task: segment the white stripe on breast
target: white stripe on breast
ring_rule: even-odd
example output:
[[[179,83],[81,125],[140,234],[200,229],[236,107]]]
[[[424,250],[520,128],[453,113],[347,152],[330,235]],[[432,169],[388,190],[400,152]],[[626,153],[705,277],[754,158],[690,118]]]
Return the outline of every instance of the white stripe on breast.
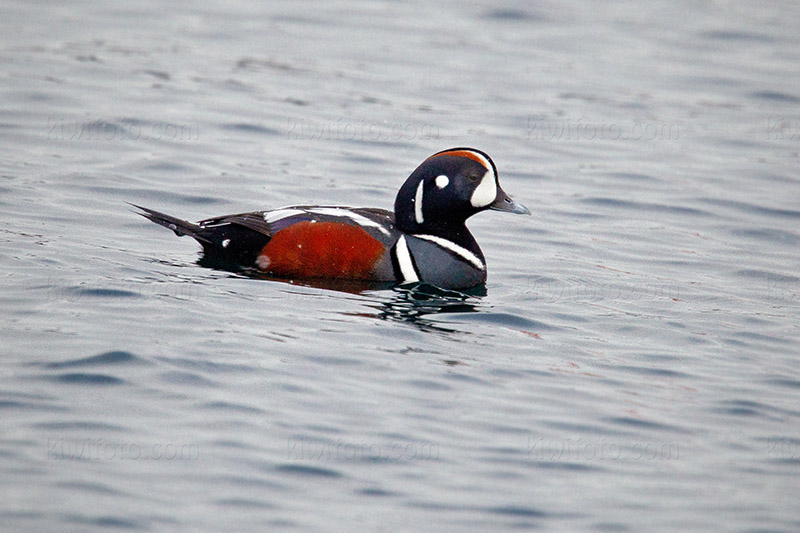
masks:
[[[415,270],[405,237],[401,236],[398,240],[395,248],[397,261],[402,275],[405,282],[418,282],[419,278]]]
[[[453,242],[443,238],[431,235],[419,234],[415,234],[414,237],[430,241],[454,253],[470,263],[480,270],[484,270],[485,266],[481,259],[472,252],[461,246]]]

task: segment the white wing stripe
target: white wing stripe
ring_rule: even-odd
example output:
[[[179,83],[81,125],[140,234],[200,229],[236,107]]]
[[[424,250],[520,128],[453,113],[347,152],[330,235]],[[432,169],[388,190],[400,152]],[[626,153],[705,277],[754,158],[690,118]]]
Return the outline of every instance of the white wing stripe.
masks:
[[[282,208],[279,209],[268,211],[264,213],[264,220],[268,223],[273,223],[279,220],[304,213],[304,211],[299,209],[293,208]]]
[[[349,218],[355,222],[363,226],[372,227],[376,228],[388,237],[391,233],[382,225],[364,216],[347,209],[328,207],[321,207],[308,209],[305,212],[331,216]]]

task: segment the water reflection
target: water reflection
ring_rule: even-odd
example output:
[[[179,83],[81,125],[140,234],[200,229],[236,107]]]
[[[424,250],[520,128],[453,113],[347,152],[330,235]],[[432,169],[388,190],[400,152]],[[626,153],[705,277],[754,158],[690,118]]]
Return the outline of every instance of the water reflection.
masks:
[[[210,262],[202,257],[197,263],[202,266],[231,272],[254,279],[279,282],[294,286],[314,288],[370,297],[370,301],[366,305],[377,312],[349,313],[342,313],[346,316],[360,316],[412,324],[422,330],[451,333],[460,331],[444,327],[433,321],[426,319],[425,316],[451,313],[471,313],[480,312],[482,304],[481,298],[488,294],[485,284],[462,290],[446,290],[429,284],[421,283],[400,285],[392,282],[381,282],[357,280],[317,279],[304,279],[300,280],[275,277],[256,270],[242,269],[241,267]]]
[[[425,316],[452,313],[475,313],[481,311],[481,298],[487,294],[485,285],[481,285],[465,290],[446,290],[426,284],[392,286],[392,296],[367,306],[376,309],[377,313],[360,313],[359,316],[368,316],[384,320],[402,322],[411,324],[424,331],[451,333],[460,331],[444,327],[435,321],[429,320]]]

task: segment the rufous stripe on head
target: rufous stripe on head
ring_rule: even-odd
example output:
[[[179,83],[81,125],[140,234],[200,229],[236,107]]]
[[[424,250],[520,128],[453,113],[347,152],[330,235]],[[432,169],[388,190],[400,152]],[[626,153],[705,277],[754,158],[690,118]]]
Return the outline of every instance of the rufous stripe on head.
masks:
[[[487,170],[492,170],[491,165],[487,159],[487,158],[480,154],[469,150],[449,150],[432,155],[427,159],[448,155],[446,156],[466,157],[481,164]]]

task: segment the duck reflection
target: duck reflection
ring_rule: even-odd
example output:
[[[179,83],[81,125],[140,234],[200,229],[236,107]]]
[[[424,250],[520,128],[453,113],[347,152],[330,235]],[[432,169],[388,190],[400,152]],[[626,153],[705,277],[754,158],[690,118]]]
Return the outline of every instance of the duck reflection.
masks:
[[[460,330],[443,327],[437,322],[424,317],[444,314],[467,313],[482,312],[483,303],[481,298],[487,295],[486,284],[480,284],[470,288],[458,290],[446,289],[423,283],[403,284],[357,280],[323,279],[306,279],[298,280],[275,277],[253,269],[244,269],[226,264],[221,264],[202,258],[197,262],[200,266],[229,272],[254,279],[279,282],[294,286],[314,288],[367,297],[365,304],[376,312],[350,313],[342,313],[347,316],[360,316],[384,320],[408,323],[422,330],[449,333],[460,332]]]
[[[456,332],[457,330],[443,327],[424,317],[442,314],[481,312],[482,303],[481,298],[488,294],[484,283],[465,290],[445,290],[432,285],[421,283],[400,285],[390,282],[375,282],[356,280],[341,280],[319,279],[292,280],[270,276],[256,271],[243,272],[239,270],[238,274],[253,278],[284,283],[294,286],[315,288],[368,297],[365,304],[376,312],[352,313],[343,313],[348,316],[360,316],[408,323],[427,331]]]
[[[458,313],[475,313],[481,311],[481,298],[487,294],[484,284],[465,290],[446,290],[427,284],[393,286],[391,297],[367,305],[378,311],[374,314],[362,313],[361,316],[371,316],[379,319],[409,323],[425,331],[435,331],[451,333],[459,330],[444,327],[434,321],[425,318],[428,316]]]

